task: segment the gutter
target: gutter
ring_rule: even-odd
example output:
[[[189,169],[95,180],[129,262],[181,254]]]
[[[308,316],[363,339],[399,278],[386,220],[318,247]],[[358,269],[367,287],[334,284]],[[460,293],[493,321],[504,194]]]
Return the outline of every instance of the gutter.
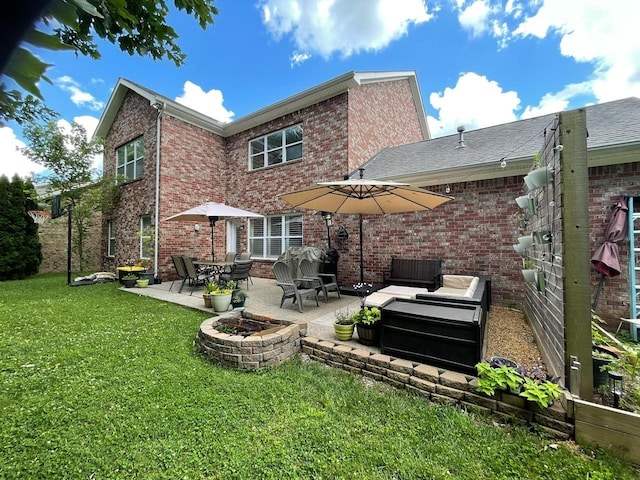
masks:
[[[161,119],[166,107],[165,103],[157,99],[152,102],[152,107],[158,110],[158,113],[156,121],[156,140],[155,163],[155,185],[154,230],[154,277],[158,277],[158,261],[159,255],[158,251],[159,241],[159,219],[160,173],[160,161],[161,127]]]

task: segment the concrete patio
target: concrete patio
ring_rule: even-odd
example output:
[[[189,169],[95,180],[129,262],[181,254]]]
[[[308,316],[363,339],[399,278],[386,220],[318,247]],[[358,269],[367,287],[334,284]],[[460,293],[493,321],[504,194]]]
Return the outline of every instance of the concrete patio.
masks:
[[[243,283],[241,289],[247,293],[245,308],[250,312],[268,316],[278,320],[284,320],[301,324],[307,323],[307,335],[316,338],[372,351],[379,351],[378,348],[366,346],[359,343],[355,332],[352,340],[348,342],[339,341],[334,335],[333,322],[337,313],[341,311],[357,311],[360,307],[360,298],[342,294],[340,299],[335,292],[329,292],[329,300],[326,304],[321,294],[317,305],[311,300],[303,300],[304,311],[300,312],[290,299],[285,300],[284,306],[280,309],[280,301],[282,294],[282,289],[278,287],[274,279],[252,277],[253,281],[248,287]],[[145,296],[199,310],[215,314],[214,310],[205,307],[202,295],[202,287],[197,287],[192,291],[191,287],[185,284],[182,293],[178,293],[180,282],[176,281],[171,289],[172,282],[168,281],[143,288],[120,288],[125,292]]]

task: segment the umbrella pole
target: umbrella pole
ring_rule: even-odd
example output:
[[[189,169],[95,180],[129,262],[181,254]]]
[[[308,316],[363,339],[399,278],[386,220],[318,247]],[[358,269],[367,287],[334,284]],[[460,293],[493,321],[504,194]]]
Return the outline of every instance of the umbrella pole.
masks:
[[[212,261],[215,261],[214,246],[214,230],[215,224],[219,217],[215,216],[209,216],[209,218],[211,229],[211,245],[212,251],[211,249],[212,257]]]
[[[601,293],[605,279],[605,274],[602,274],[597,289],[593,303],[591,309],[595,311],[598,303],[599,301],[599,297]]]
[[[360,247],[360,283],[364,283],[363,274],[363,223],[362,214],[359,214],[359,225]]]

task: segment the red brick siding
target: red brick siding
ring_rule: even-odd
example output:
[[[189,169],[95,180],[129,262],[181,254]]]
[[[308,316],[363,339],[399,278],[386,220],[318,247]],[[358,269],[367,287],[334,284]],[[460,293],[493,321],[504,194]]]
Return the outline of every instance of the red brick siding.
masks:
[[[349,92],[349,169],[353,170],[384,148],[416,142],[424,140],[408,80],[400,80],[381,83],[366,84]]]

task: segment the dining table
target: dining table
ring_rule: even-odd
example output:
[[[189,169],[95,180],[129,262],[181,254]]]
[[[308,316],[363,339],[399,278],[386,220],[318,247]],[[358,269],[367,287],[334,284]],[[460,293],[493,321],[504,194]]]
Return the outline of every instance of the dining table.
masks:
[[[196,268],[206,270],[213,276],[219,279],[219,275],[226,272],[230,271],[231,267],[233,266],[233,262],[220,261],[214,260],[196,260],[198,259],[192,261],[196,267]]]

